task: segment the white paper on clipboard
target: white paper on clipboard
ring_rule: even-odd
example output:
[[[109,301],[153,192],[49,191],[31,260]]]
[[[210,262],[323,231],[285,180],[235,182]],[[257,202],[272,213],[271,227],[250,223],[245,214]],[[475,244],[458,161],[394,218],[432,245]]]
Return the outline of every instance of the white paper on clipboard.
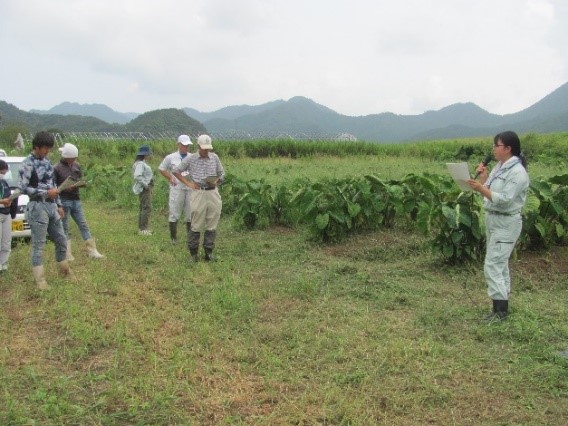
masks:
[[[471,179],[468,166],[466,162],[459,163],[446,163],[449,172],[451,176],[462,191],[472,191],[472,188],[467,184],[467,180]]]

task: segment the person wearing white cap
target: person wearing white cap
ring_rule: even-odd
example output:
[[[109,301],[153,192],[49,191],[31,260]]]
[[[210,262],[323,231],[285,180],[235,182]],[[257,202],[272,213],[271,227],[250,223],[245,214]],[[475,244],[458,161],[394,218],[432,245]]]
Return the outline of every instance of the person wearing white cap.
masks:
[[[84,215],[80,198],[79,187],[84,185],[81,167],[77,161],[78,155],[78,150],[76,146],[66,142],[63,147],[59,149],[62,157],[59,163],[54,166],[54,178],[58,188],[68,178],[75,182],[69,187],[60,191],[60,198],[65,214],[62,221],[64,230],[67,240],[67,260],[71,261],[74,260],[71,249],[71,245],[69,225],[69,217],[72,217],[76,224],[86,245],[88,256],[97,259],[105,257],[97,251],[95,240],[91,236],[90,230]]]
[[[178,150],[166,156],[158,167],[159,172],[167,179],[170,187],[169,196],[169,215],[168,220],[171,240],[173,244],[177,244],[177,228],[178,222],[183,213],[186,224],[188,238],[191,228],[191,218],[190,205],[191,189],[184,185],[172,174],[172,170],[180,164],[182,160],[188,156],[188,150],[192,142],[188,135],[180,135],[177,140]]]
[[[204,258],[207,262],[213,260],[213,250],[215,246],[216,230],[220,217],[222,206],[222,200],[216,185],[224,181],[224,169],[218,156],[210,151],[212,150],[211,137],[207,135],[200,135],[197,140],[199,148],[198,152],[188,156],[173,170],[172,174],[185,185],[193,190],[191,197],[191,231],[188,236],[188,247],[192,261],[197,262],[201,231],[204,231],[204,237],[203,246],[205,254]]]

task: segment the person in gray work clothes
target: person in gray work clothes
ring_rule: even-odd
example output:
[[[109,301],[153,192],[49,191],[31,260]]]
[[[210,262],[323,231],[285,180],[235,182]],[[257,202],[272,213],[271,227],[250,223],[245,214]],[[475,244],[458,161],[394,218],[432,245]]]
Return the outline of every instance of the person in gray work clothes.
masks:
[[[224,181],[224,169],[218,156],[210,150],[213,149],[210,136],[202,135],[197,138],[198,152],[187,156],[177,167],[173,169],[172,174],[182,183],[193,190],[191,197],[191,231],[188,237],[188,247],[192,261],[196,262],[198,258],[199,245],[202,231],[204,231],[204,238],[203,245],[205,261],[212,261],[216,237],[216,229],[221,215],[222,201],[217,186]]]
[[[485,318],[486,322],[500,321],[507,318],[509,311],[509,297],[511,290],[511,281],[509,269],[509,259],[521,232],[522,226],[521,212],[526,201],[530,181],[527,171],[527,162],[521,151],[521,143],[517,134],[511,131],[506,131],[498,134],[494,137],[493,154],[498,163],[489,174],[486,164],[482,163],[477,168],[481,181],[468,180],[469,186],[484,197],[484,204],[486,228],[486,254],[484,264],[484,272],[488,287],[487,293],[492,300],[493,308],[491,313]]]

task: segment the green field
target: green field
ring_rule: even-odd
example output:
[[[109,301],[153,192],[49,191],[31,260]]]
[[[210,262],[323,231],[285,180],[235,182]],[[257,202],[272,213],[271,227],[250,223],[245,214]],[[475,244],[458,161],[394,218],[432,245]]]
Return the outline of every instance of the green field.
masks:
[[[218,262],[189,265],[187,249],[169,243],[165,194],[156,194],[151,237],[137,236],[137,199],[128,193],[130,157],[112,159],[113,167],[123,164],[126,172],[113,188],[125,199],[101,201],[102,190],[86,189],[84,209],[104,260],[88,260],[75,227],[73,234],[76,282],[66,282],[56,276],[52,244],[48,244],[45,260],[50,292],[39,292],[34,286],[29,258],[30,245],[19,243],[13,248],[9,271],[0,276],[0,425],[64,424],[91,425],[377,425],[564,425],[568,416],[568,360],[556,354],[568,347],[568,247],[558,246],[542,252],[520,252],[511,263],[513,282],[510,319],[502,323],[486,325],[478,321],[490,309],[481,263],[447,266],[429,249],[428,238],[402,226],[358,234],[337,245],[311,243],[303,227],[271,227],[262,231],[237,230],[230,215],[222,216],[217,244]],[[408,173],[445,173],[444,163],[452,159],[410,155],[320,155],[298,158],[221,157],[227,172],[242,180],[263,179],[280,186],[294,180],[377,174],[385,179],[398,179]],[[565,174],[565,160],[554,163],[548,158],[531,163],[530,175]],[[79,151],[92,173],[101,159]],[[473,169],[479,160],[474,156],[467,161]],[[151,164],[160,163],[159,149]]]

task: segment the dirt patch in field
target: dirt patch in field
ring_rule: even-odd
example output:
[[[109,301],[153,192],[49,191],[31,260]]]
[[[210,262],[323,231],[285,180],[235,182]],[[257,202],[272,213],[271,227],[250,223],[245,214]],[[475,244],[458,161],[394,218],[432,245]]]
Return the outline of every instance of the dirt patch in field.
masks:
[[[372,262],[391,262],[397,260],[414,259],[418,256],[428,252],[427,244],[424,237],[415,233],[411,233],[398,229],[392,229],[390,230],[380,231],[367,234],[358,235],[351,237],[341,244],[327,246],[322,249],[329,256],[347,258],[353,260],[360,260]]]
[[[545,252],[540,251],[536,252],[526,251],[519,253],[518,260],[516,267],[514,268],[522,272],[533,274],[557,274],[564,275],[568,274],[568,247],[560,247],[556,246]]]

